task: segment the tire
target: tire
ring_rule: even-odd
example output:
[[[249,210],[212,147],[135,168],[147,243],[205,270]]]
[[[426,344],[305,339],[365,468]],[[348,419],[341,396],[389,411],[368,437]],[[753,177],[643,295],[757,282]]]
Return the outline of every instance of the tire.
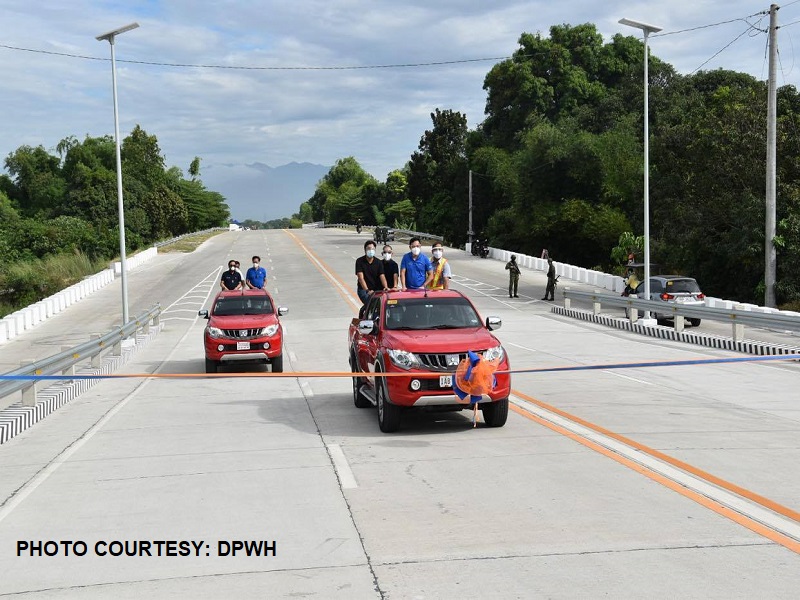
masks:
[[[377,403],[379,424],[380,430],[384,433],[391,433],[397,431],[399,427],[402,411],[402,407],[393,404],[388,400],[383,379],[382,378],[376,382],[375,391]]]
[[[271,368],[271,372],[276,373],[283,373],[283,355],[281,354],[270,360]]]
[[[489,427],[500,427],[504,426],[507,420],[509,407],[509,402],[508,398],[497,401],[480,405],[485,423]]]
[[[697,327],[700,325],[701,321],[701,319],[697,318],[692,318],[688,319],[692,327]]]
[[[218,369],[218,363],[215,361],[206,358],[205,361],[205,372],[208,373],[217,373]]]
[[[372,406],[371,402],[360,393],[361,389],[364,385],[361,378],[357,377],[352,377],[353,389],[353,395],[354,405],[358,408],[368,408]],[[353,357],[351,355],[350,362],[351,371],[355,372],[357,369],[354,365]]]

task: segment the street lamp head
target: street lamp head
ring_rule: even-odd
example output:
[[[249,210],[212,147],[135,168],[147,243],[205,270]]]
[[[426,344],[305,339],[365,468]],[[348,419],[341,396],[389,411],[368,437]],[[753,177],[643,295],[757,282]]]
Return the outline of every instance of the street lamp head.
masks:
[[[127,25],[96,37],[97,41],[102,41],[106,40],[112,43],[115,36],[126,32],[139,27],[139,25],[136,21]]]
[[[662,28],[657,26],[651,25],[646,23],[625,18],[619,20],[620,24],[628,26],[639,29],[643,31],[645,35],[649,35],[651,33],[656,33],[662,30]]]

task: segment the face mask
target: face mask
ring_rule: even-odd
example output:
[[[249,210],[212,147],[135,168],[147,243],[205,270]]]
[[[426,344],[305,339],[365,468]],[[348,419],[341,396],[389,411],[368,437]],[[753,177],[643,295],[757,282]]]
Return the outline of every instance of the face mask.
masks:
[[[390,260],[392,256],[392,253],[388,252],[384,252],[383,255],[384,260]]]
[[[253,268],[258,269],[259,267],[259,263],[253,263]]]
[[[229,268],[231,272],[235,271],[235,266],[230,266]]]
[[[373,258],[375,255],[375,251],[371,249],[370,249],[366,251],[366,256],[369,258]]]
[[[441,258],[443,254],[442,250],[433,250],[432,255],[433,253],[433,257],[437,259]]]
[[[421,248],[419,247],[415,247],[411,248],[411,253],[415,256],[419,255],[421,251]]]

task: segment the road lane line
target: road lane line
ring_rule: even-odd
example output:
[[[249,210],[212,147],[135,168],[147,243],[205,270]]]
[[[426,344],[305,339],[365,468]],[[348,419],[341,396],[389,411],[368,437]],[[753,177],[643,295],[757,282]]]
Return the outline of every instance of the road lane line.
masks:
[[[585,420],[575,415],[559,409],[516,390],[512,390],[513,394],[519,398],[538,407],[624,444],[689,473],[712,484],[741,496],[774,512],[800,523],[800,513],[762,496],[677,459],[671,456]]]
[[[717,513],[758,534],[779,544],[796,553],[800,554],[800,541],[750,517],[707,496],[661,474],[642,464],[608,449],[599,443],[586,438],[531,412],[526,408],[522,408],[513,402],[509,408],[522,416],[540,424],[612,459]]]
[[[321,273],[329,279],[343,298],[358,312],[363,304],[354,300],[347,287],[331,270],[329,270],[322,260],[296,236],[288,230],[283,231],[292,238],[306,253]]]
[[[328,444],[327,446],[342,487],[344,489],[353,489],[358,487],[354,474],[340,445],[336,444]]]
[[[653,383],[642,380],[636,378],[621,374],[610,371],[601,371],[604,373],[625,379],[639,383],[645,385],[653,385]]]
[[[54,473],[60,466],[68,461],[71,456],[81,448],[112,418],[119,412],[148,385],[151,379],[143,379],[141,384],[109,410],[88,429],[79,438],[66,448],[33,477],[12,493],[4,502],[0,503],[0,524],[20,504]],[[193,327],[189,327],[185,333],[164,361],[155,369],[154,373],[158,373],[172,358],[179,349],[183,349],[185,340],[190,334],[194,335]],[[210,297],[215,288],[211,286],[206,301]],[[193,319],[194,324],[199,318],[199,314]]]

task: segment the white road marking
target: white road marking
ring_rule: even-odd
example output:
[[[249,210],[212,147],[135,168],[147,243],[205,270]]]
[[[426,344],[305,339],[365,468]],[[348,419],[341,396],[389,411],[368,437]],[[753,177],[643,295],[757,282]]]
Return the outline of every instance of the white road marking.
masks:
[[[618,377],[630,380],[639,383],[646,385],[653,385],[653,383],[642,380],[632,377],[611,371],[604,370],[602,372]]]
[[[297,361],[297,358],[294,352],[293,351],[289,351],[289,357],[291,362],[294,363]]]
[[[612,438],[524,400],[512,397],[510,401],[520,408],[540,418],[563,428],[578,436],[595,443],[618,455],[622,456],[691,490],[715,501],[738,513],[746,516],[792,538],[800,540],[800,523],[782,516],[750,501],[743,497],[718,487],[703,479],[690,474]]]
[[[35,476],[21,487],[15,495],[4,505],[0,509],[0,524],[20,504],[65,463],[80,449],[112,418],[126,406],[129,402],[140,394],[153,379],[143,379],[140,385],[107,412],[77,440],[56,457],[43,469]],[[173,356],[184,347],[184,342],[189,335],[197,335],[190,326],[180,340],[162,363],[155,369],[154,374],[160,372],[165,366],[169,364]],[[211,287],[206,300],[210,297],[215,288]],[[198,320],[200,316],[195,316],[194,323]]]
[[[327,447],[342,487],[345,489],[352,489],[358,487],[355,477],[341,448],[338,444],[329,444]]]
[[[509,345],[513,346],[532,352],[538,352],[537,350],[529,348],[528,347],[513,343],[507,341],[506,345]]]

